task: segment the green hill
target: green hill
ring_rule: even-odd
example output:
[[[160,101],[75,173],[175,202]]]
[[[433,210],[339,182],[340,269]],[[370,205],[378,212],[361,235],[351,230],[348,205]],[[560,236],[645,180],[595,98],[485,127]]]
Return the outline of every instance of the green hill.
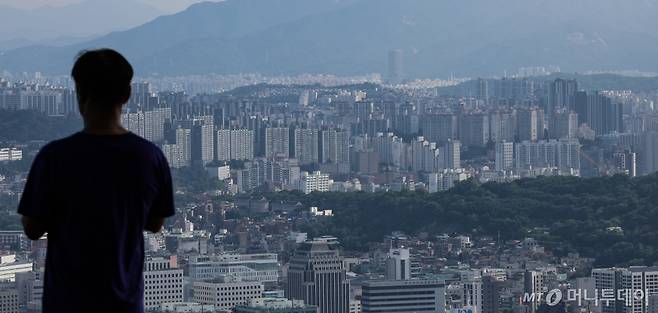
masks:
[[[433,235],[449,233],[495,236],[499,233],[503,239],[520,239],[531,236],[542,242],[558,255],[574,252],[596,259],[596,265],[603,266],[636,264],[651,265],[658,260],[658,174],[639,178],[619,176],[585,179],[569,177],[544,177],[536,179],[524,179],[509,183],[489,183],[481,185],[472,181],[464,182],[447,192],[431,194],[423,193],[317,193],[306,195],[295,193],[281,193],[269,195],[273,199],[294,199],[310,205],[333,209],[336,217],[309,227],[310,235],[329,234],[338,236],[347,249],[363,250],[368,243],[382,240],[383,236],[398,229],[410,234],[427,232]],[[607,227],[622,227],[623,233],[608,231]]]

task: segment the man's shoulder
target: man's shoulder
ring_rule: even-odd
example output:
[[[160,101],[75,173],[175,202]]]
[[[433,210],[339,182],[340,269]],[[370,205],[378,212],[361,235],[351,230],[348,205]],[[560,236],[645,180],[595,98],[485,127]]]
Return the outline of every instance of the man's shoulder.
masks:
[[[86,138],[84,133],[78,132],[69,136],[49,142],[40,149],[39,154],[45,155],[53,153],[66,152],[70,152],[71,149],[76,149],[83,145],[89,144],[89,138]],[[159,146],[131,132],[123,135],[121,139],[124,143],[141,152],[158,157],[165,157]]]
[[[130,132],[126,135],[129,136],[136,144],[136,145],[144,149],[149,150],[150,150],[157,153],[162,151],[160,149],[157,145],[150,141],[138,135],[131,132]]]

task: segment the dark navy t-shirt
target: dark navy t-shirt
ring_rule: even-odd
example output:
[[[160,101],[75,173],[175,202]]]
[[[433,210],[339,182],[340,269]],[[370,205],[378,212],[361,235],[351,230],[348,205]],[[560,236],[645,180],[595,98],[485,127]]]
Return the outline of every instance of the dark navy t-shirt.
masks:
[[[159,147],[132,133],[117,135],[95,135],[79,132],[69,137],[52,142],[43,147],[34,160],[17,212],[47,224],[48,241],[43,302],[43,313],[62,312],[70,313],[79,312],[143,312],[143,280],[144,246],[143,231],[148,217],[169,217],[175,214],[170,171],[166,160]]]

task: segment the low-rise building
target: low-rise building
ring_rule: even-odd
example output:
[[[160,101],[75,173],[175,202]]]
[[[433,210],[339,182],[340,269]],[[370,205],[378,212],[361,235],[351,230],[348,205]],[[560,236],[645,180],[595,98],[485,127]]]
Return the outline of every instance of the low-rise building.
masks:
[[[305,305],[302,300],[290,300],[282,298],[260,298],[258,299],[253,299],[249,300],[248,304],[237,306],[234,311],[234,313],[317,313],[317,307]]]
[[[193,283],[193,301],[198,303],[214,305],[217,310],[224,311],[229,311],[239,305],[247,304],[250,299],[261,298],[264,288],[262,283],[258,282],[248,282],[240,281],[230,276],[216,279],[209,281],[198,281]]]

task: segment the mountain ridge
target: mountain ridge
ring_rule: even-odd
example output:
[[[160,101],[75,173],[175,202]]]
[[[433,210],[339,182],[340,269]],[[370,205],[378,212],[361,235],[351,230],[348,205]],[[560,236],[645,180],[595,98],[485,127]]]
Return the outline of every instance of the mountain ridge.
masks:
[[[658,71],[658,37],[650,30],[658,28],[658,0],[647,0],[630,3],[620,0],[554,0],[341,0],[229,0],[224,2],[195,4],[181,13],[160,17],[144,25],[122,32],[115,32],[91,41],[65,47],[31,47],[9,51],[0,56],[0,68],[18,71],[66,72],[76,51],[91,47],[111,47],[125,53],[142,75],[158,73],[164,75],[255,72],[273,74],[321,73],[348,75],[378,72],[385,73],[388,49],[402,49],[404,56],[404,69],[408,77],[445,77],[452,72],[462,76],[498,74],[521,67],[548,64],[557,65],[568,71],[639,69],[649,71]]]

